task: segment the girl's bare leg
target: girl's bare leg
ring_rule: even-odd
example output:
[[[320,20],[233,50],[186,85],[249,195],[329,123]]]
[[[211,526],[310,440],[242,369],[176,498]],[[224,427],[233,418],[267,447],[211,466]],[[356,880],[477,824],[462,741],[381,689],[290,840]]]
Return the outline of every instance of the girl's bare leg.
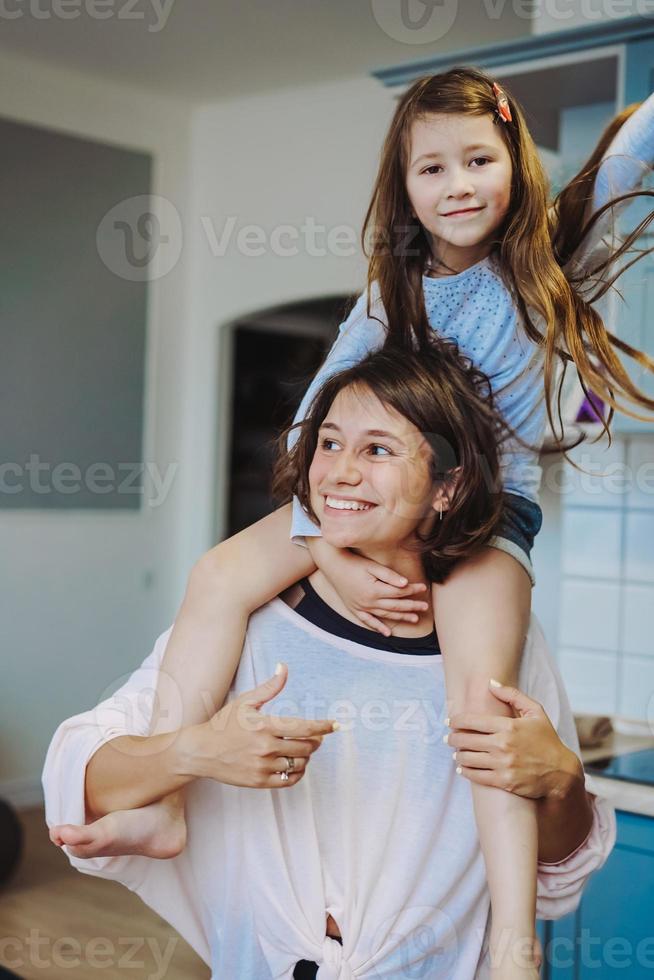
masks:
[[[155,735],[207,721],[223,706],[239,663],[249,615],[254,611],[316,568],[308,550],[290,541],[291,508],[289,504],[215,547],[203,556],[192,570],[184,599],[168,642],[161,669],[166,675],[166,684],[158,683],[156,716],[150,734]],[[64,825],[52,828],[51,837],[55,843],[68,845],[78,857],[138,854],[154,857],[171,857],[183,850],[186,840],[183,789],[135,810],[113,809],[110,804],[115,788],[109,786],[96,792],[95,799],[106,799],[108,805],[96,807],[87,826]]]
[[[525,571],[514,558],[494,548],[485,548],[480,554],[458,565],[444,584],[433,586],[435,623],[444,657],[449,714],[458,711],[511,715],[510,709],[489,694],[489,681],[491,677],[505,684],[516,685],[521,658],[529,623],[531,584]],[[535,936],[535,913],[537,858],[537,822],[534,802],[496,788],[472,784],[472,794],[481,847],[485,860],[492,906],[491,946],[493,975],[506,980],[515,977],[538,977],[538,972],[523,953]]]

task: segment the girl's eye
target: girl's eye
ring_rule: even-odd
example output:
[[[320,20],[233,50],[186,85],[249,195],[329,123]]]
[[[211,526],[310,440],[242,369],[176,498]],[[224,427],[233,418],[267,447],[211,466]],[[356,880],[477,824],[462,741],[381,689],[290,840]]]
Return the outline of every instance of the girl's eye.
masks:
[[[331,445],[337,445],[335,441],[331,439],[327,438],[323,438],[323,439],[321,443],[321,448],[328,450],[330,450],[329,449]]]
[[[422,173],[429,174],[434,174],[443,170],[442,165],[433,164],[426,168]],[[487,163],[490,162],[490,158],[484,157],[477,157],[470,162],[476,164],[483,166]]]
[[[383,454],[392,455],[391,451],[385,447],[377,444],[368,447],[372,450],[381,450]],[[373,452],[372,455],[379,455]]]

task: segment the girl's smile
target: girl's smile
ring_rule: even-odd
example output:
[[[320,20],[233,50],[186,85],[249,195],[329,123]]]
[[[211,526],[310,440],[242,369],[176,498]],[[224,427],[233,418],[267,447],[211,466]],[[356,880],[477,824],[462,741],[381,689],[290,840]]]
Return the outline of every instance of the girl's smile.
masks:
[[[480,212],[484,208],[480,207],[470,208],[460,210],[456,210],[445,213],[442,217],[454,217],[471,216]]]

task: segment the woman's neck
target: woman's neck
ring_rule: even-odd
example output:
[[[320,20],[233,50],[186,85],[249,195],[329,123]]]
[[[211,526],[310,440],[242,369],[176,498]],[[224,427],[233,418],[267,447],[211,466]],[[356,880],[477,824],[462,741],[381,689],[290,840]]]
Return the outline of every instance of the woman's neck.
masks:
[[[429,603],[427,611],[418,611],[418,623],[385,621],[390,626],[394,635],[400,637],[419,637],[427,635],[434,629],[434,622],[430,584],[425,575],[420,556],[416,554],[400,554],[396,552],[392,555],[382,554],[366,554],[362,556],[384,565],[402,575],[412,584],[424,583],[428,588],[412,598]],[[335,612],[359,626],[363,625],[343,601],[337,591],[319,568],[309,576],[309,581],[316,592]]]

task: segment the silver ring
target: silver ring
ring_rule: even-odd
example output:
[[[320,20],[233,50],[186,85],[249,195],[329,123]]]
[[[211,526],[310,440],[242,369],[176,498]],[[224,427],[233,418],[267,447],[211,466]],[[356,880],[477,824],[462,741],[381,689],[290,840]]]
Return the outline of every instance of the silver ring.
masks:
[[[286,770],[280,773],[281,781],[289,781],[289,773],[295,769],[295,759],[291,757],[282,757],[285,759],[287,766]]]

